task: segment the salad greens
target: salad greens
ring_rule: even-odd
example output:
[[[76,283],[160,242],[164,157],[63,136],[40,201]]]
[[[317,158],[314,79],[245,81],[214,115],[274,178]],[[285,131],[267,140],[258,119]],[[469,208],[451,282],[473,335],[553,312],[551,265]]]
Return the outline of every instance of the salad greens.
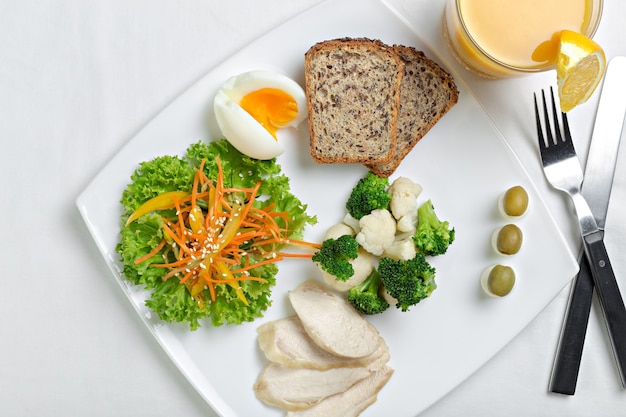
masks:
[[[306,213],[307,206],[290,192],[289,178],[283,174],[276,160],[256,160],[243,155],[225,140],[207,143],[198,142],[189,146],[184,157],[161,156],[140,164],[131,177],[131,182],[123,192],[120,239],[116,249],[120,256],[125,277],[134,284],[143,286],[151,293],[146,303],[163,321],[187,323],[192,330],[199,328],[201,320],[209,318],[213,326],[242,323],[260,317],[271,304],[271,289],[275,285],[278,268],[275,262],[289,255],[280,251],[288,245],[315,246],[301,240],[306,226],[316,224],[317,218]],[[202,259],[197,258],[199,243],[218,237],[215,229],[233,237],[209,254],[204,250]],[[227,229],[237,229],[238,234],[226,233]],[[214,219],[215,212],[222,216],[221,222]],[[235,220],[239,213],[245,214],[245,219]],[[311,257],[313,253],[290,256]],[[241,236],[252,236],[249,240],[237,239]]]

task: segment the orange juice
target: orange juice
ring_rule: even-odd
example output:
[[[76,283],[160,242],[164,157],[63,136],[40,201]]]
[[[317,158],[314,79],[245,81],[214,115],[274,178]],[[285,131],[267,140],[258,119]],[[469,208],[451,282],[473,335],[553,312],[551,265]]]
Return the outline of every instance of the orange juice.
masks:
[[[481,75],[489,77],[503,77],[550,69],[553,65],[552,61],[557,45],[551,41],[554,35],[565,29],[576,31],[591,37],[598,26],[603,4],[602,0],[448,0],[444,18],[445,34],[457,58],[469,69]]]

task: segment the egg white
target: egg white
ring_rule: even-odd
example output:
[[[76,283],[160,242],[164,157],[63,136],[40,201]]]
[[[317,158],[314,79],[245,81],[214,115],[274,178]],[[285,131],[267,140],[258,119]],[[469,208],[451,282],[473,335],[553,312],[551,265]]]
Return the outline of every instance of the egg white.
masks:
[[[264,160],[271,159],[282,154],[285,150],[278,141],[257,121],[239,105],[243,97],[252,92],[264,88],[272,88],[281,90],[294,98],[298,107],[298,112],[295,118],[283,127],[296,127],[307,118],[305,93],[298,83],[286,76],[275,72],[260,70],[255,70],[232,77],[224,83],[214,98],[214,111],[219,128],[226,139],[239,151],[252,158]]]

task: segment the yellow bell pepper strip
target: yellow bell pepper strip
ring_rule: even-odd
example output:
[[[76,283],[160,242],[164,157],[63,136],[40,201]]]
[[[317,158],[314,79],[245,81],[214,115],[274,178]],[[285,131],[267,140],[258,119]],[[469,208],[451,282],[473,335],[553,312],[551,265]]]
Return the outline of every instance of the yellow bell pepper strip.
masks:
[[[190,196],[192,192],[180,191],[172,191],[157,196],[145,202],[130,215],[126,222],[126,226],[144,215],[154,211],[156,211],[175,208],[176,201],[180,201]]]

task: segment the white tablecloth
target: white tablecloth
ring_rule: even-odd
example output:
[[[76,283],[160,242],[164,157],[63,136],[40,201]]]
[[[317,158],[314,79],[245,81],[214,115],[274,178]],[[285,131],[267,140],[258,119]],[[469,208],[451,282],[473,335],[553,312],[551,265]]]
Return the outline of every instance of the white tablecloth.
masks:
[[[74,200],[103,166],[136,132],[188,86],[236,50],[320,0],[165,1],[161,0],[58,1],[4,0],[0,2],[0,151],[1,192],[0,293],[0,416],[211,416],[215,414],[160,349],[110,275],[75,208]],[[425,416],[609,416],[626,415],[626,393],[620,385],[597,303],[593,308],[576,396],[571,397],[548,394],[548,382],[569,289],[565,288],[525,330],[475,374],[421,415]],[[578,249],[578,234],[567,199],[546,186],[537,158],[530,93],[553,83],[553,72],[513,80],[487,81],[464,72],[464,80],[512,146],[537,184],[574,251]],[[607,224],[606,241],[622,286],[626,292],[626,215],[626,162],[621,155]],[[439,30],[443,0],[395,0],[390,2],[421,27],[427,41],[449,59]],[[609,57],[626,54],[626,3],[620,0],[605,0],[603,19],[596,37]],[[599,94],[573,112],[570,120],[581,159],[585,157]]]

